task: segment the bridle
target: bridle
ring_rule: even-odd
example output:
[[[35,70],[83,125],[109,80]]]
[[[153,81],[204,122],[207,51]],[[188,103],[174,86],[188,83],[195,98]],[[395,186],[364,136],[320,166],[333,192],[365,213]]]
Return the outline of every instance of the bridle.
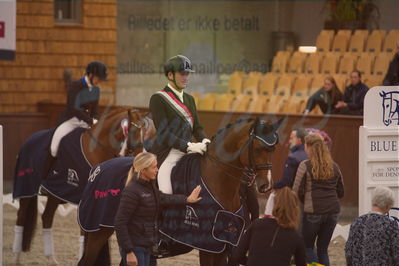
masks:
[[[241,167],[236,166],[231,163],[225,162],[212,155],[208,154],[207,155],[210,160],[217,164],[221,164],[233,169],[240,171],[241,175],[237,176],[231,174],[225,171],[225,174],[235,179],[239,180],[243,183],[249,186],[252,186],[258,174],[258,171],[266,170],[270,172],[272,168],[272,163],[268,162],[264,164],[260,165],[256,165],[255,163],[253,149],[253,144],[255,140],[261,141],[264,146],[266,146],[266,150],[272,150],[278,142],[278,136],[275,131],[274,134],[275,140],[271,143],[267,142],[266,140],[255,134],[254,129],[250,131],[248,139],[241,148],[238,156],[239,158],[244,151],[248,146],[248,162],[249,166]],[[271,175],[268,174],[269,187],[271,185]]]

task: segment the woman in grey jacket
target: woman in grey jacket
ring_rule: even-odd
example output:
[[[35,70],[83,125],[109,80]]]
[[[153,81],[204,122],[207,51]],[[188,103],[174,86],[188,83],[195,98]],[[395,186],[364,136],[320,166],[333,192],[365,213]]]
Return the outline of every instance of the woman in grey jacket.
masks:
[[[342,198],[344,194],[342,175],[338,165],[332,159],[329,150],[320,135],[316,134],[311,134],[305,137],[305,151],[307,152],[309,159],[301,162],[298,168],[294,183],[293,189],[298,195],[303,204],[302,234],[305,242],[306,250],[306,258],[308,263],[317,262],[329,266],[328,248],[333,232],[337,223],[340,207],[339,198]],[[314,245],[317,238],[317,256],[314,250]]]

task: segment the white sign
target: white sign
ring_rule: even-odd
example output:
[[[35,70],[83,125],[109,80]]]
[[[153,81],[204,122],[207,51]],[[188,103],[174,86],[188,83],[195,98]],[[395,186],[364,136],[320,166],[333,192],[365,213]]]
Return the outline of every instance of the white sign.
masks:
[[[16,40],[16,0],[0,0],[0,60],[15,60]]]
[[[365,214],[371,210],[371,193],[375,187],[381,185],[390,187],[394,191],[395,199],[395,206],[399,206],[399,86],[388,86],[384,87],[374,87],[367,92],[364,103],[364,124],[359,130],[359,215]]]

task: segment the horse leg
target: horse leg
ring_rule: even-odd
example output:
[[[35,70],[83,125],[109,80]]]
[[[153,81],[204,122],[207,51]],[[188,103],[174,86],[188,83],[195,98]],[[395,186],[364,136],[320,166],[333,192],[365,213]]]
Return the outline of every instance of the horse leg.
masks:
[[[84,247],[85,247],[83,256],[79,262],[78,266],[83,265],[81,266],[102,265],[110,265],[110,255],[108,250],[108,254],[100,254],[106,257],[99,259],[98,257],[100,252],[103,248],[107,249],[108,247],[108,240],[114,232],[114,228],[102,227],[99,231],[87,233],[85,235],[85,243]]]
[[[55,258],[54,252],[54,248],[52,231],[52,227],[54,216],[58,206],[62,201],[55,197],[51,195],[48,195],[48,197],[45,209],[42,215],[43,235],[44,251],[44,255],[47,257],[49,265],[58,265],[58,263]]]

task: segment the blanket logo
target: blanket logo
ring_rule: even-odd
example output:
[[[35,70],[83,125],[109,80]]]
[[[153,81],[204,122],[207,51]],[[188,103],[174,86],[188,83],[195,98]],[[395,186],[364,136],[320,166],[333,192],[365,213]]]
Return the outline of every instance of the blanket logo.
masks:
[[[197,228],[199,228],[199,220],[197,214],[196,214],[194,209],[190,206],[186,206],[186,211],[184,223],[185,224],[193,226]]]
[[[94,181],[96,177],[100,172],[101,170],[100,166],[97,166],[94,171],[91,172],[88,179],[89,182],[94,182]]]
[[[79,185],[79,178],[77,172],[73,169],[69,169],[68,167],[68,170],[67,183],[74,186],[78,187]]]

